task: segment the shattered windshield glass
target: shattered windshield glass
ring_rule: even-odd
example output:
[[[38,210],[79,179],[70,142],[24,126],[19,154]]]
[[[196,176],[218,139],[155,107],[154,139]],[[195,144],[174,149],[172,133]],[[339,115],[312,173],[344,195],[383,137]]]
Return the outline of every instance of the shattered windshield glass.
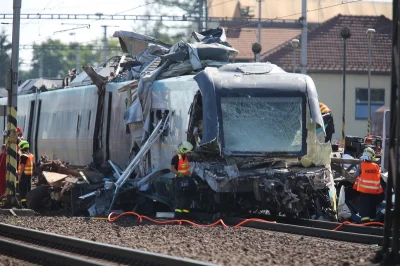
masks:
[[[221,97],[221,105],[223,125],[224,148],[225,153],[258,152],[300,152],[302,149],[302,130],[303,126],[302,115],[302,97]]]

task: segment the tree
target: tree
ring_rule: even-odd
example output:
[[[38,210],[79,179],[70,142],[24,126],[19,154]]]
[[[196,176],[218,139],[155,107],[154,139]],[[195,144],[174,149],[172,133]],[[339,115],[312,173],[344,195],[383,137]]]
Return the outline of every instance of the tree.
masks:
[[[140,28],[144,28],[144,33],[151,36],[156,38],[163,42],[173,44],[180,40],[189,34],[197,26],[197,28],[201,28],[201,25],[193,25],[196,23],[186,24],[188,23],[183,23],[177,27],[176,22],[169,22],[158,21],[151,24],[147,22]],[[206,1],[202,0],[147,0],[147,8],[146,15],[150,15],[154,10],[160,10],[159,15],[169,15],[171,8],[176,8],[180,14],[184,14],[187,16],[197,16],[201,19],[204,19],[205,5]],[[171,23],[176,23],[171,27]]]
[[[103,54],[102,40],[95,40],[86,45],[84,45],[74,42],[67,44],[63,43],[59,40],[50,39],[40,44],[34,44],[33,49],[32,68],[30,71],[21,73],[20,77],[22,81],[32,78],[37,78],[41,76],[49,78],[62,78],[67,75],[69,70],[76,67],[77,53],[79,52],[79,66],[78,72],[82,72],[81,65],[98,66],[102,62]],[[108,57],[111,58],[111,57],[122,53],[117,40],[108,40]],[[77,44],[80,47],[77,49]]]
[[[8,37],[4,29],[0,32],[0,88],[2,88],[6,86],[6,75],[10,67],[10,54],[12,46],[12,44],[8,41]]]

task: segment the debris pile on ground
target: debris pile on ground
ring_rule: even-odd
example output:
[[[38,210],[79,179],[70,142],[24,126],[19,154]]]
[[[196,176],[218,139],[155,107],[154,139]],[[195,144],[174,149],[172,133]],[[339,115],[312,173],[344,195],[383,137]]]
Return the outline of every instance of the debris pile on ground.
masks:
[[[88,167],[81,169],[76,169],[69,166],[68,162],[64,162],[59,160],[51,160],[43,155],[40,161],[35,168],[35,173],[37,177],[35,184],[35,188],[27,194],[27,203],[29,208],[36,210],[43,210],[43,206],[47,210],[62,207],[69,210],[70,214],[76,214],[78,206],[81,202],[77,198],[78,195],[72,198],[72,190],[74,189],[78,191],[77,193],[87,193],[97,189],[102,185],[104,177],[102,173],[93,171]],[[74,205],[75,209],[71,206]]]
[[[222,265],[367,265],[379,247],[301,236],[248,228],[226,229],[219,227],[203,228],[188,226],[164,226],[154,225],[136,226],[136,220],[131,217],[123,217],[115,223],[110,223],[106,221],[95,221],[76,217],[72,218],[60,217],[10,217],[0,216],[0,221],[11,224],[54,233],[76,237],[93,241],[101,242],[182,257],[189,258]]]

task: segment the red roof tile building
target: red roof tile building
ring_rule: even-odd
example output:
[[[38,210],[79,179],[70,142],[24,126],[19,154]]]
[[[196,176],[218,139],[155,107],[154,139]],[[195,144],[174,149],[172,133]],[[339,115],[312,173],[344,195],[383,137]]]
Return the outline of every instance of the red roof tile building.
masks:
[[[370,28],[375,29],[376,33],[371,42],[371,71],[376,74],[390,74],[391,62],[391,55],[392,21],[383,16],[345,16],[339,15],[322,24],[318,27],[311,29],[308,34],[307,47],[307,73],[341,73],[343,68],[343,41],[340,35],[341,28],[345,26],[349,27],[352,35],[347,41],[347,60],[346,68],[349,73],[367,73],[368,69],[368,40],[366,36],[366,30]],[[262,55],[264,61],[268,61],[278,65],[287,71],[292,71],[293,67],[293,49],[289,41]],[[301,54],[301,46],[296,53],[296,69],[300,70]],[[301,33],[294,38],[301,40]]]
[[[251,47],[253,43],[257,42],[258,37],[258,33],[257,24],[252,27],[247,27],[233,26],[231,25],[227,26],[223,25],[226,29],[227,41],[233,47],[239,51],[239,53],[235,58],[235,62],[245,62],[254,61],[254,54],[252,51]],[[290,22],[285,26],[277,26],[277,23],[270,25],[263,25],[261,32],[261,39],[262,53],[270,51],[279,47],[287,42],[301,33],[301,25]]]

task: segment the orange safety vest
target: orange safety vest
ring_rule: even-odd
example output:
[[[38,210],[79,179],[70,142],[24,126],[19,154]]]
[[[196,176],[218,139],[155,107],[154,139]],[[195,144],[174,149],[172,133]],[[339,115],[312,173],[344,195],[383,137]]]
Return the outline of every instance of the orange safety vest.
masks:
[[[179,161],[178,162],[178,168],[177,170],[180,174],[187,175],[191,174],[190,168],[190,164],[188,160],[188,155],[187,157],[186,155],[184,160],[181,154],[178,154]]]
[[[21,157],[23,156],[27,157],[27,160],[25,165],[24,174],[28,176],[32,176],[33,174],[33,166],[34,158],[33,154],[30,154],[22,153],[20,156],[18,168],[18,175],[21,171]]]
[[[383,193],[383,189],[380,182],[380,168],[377,164],[370,162],[361,162],[360,167],[360,174],[356,179],[353,189],[354,189],[359,192],[369,194],[379,194]]]
[[[331,113],[332,112],[325,104],[321,103],[319,103],[321,114]]]

